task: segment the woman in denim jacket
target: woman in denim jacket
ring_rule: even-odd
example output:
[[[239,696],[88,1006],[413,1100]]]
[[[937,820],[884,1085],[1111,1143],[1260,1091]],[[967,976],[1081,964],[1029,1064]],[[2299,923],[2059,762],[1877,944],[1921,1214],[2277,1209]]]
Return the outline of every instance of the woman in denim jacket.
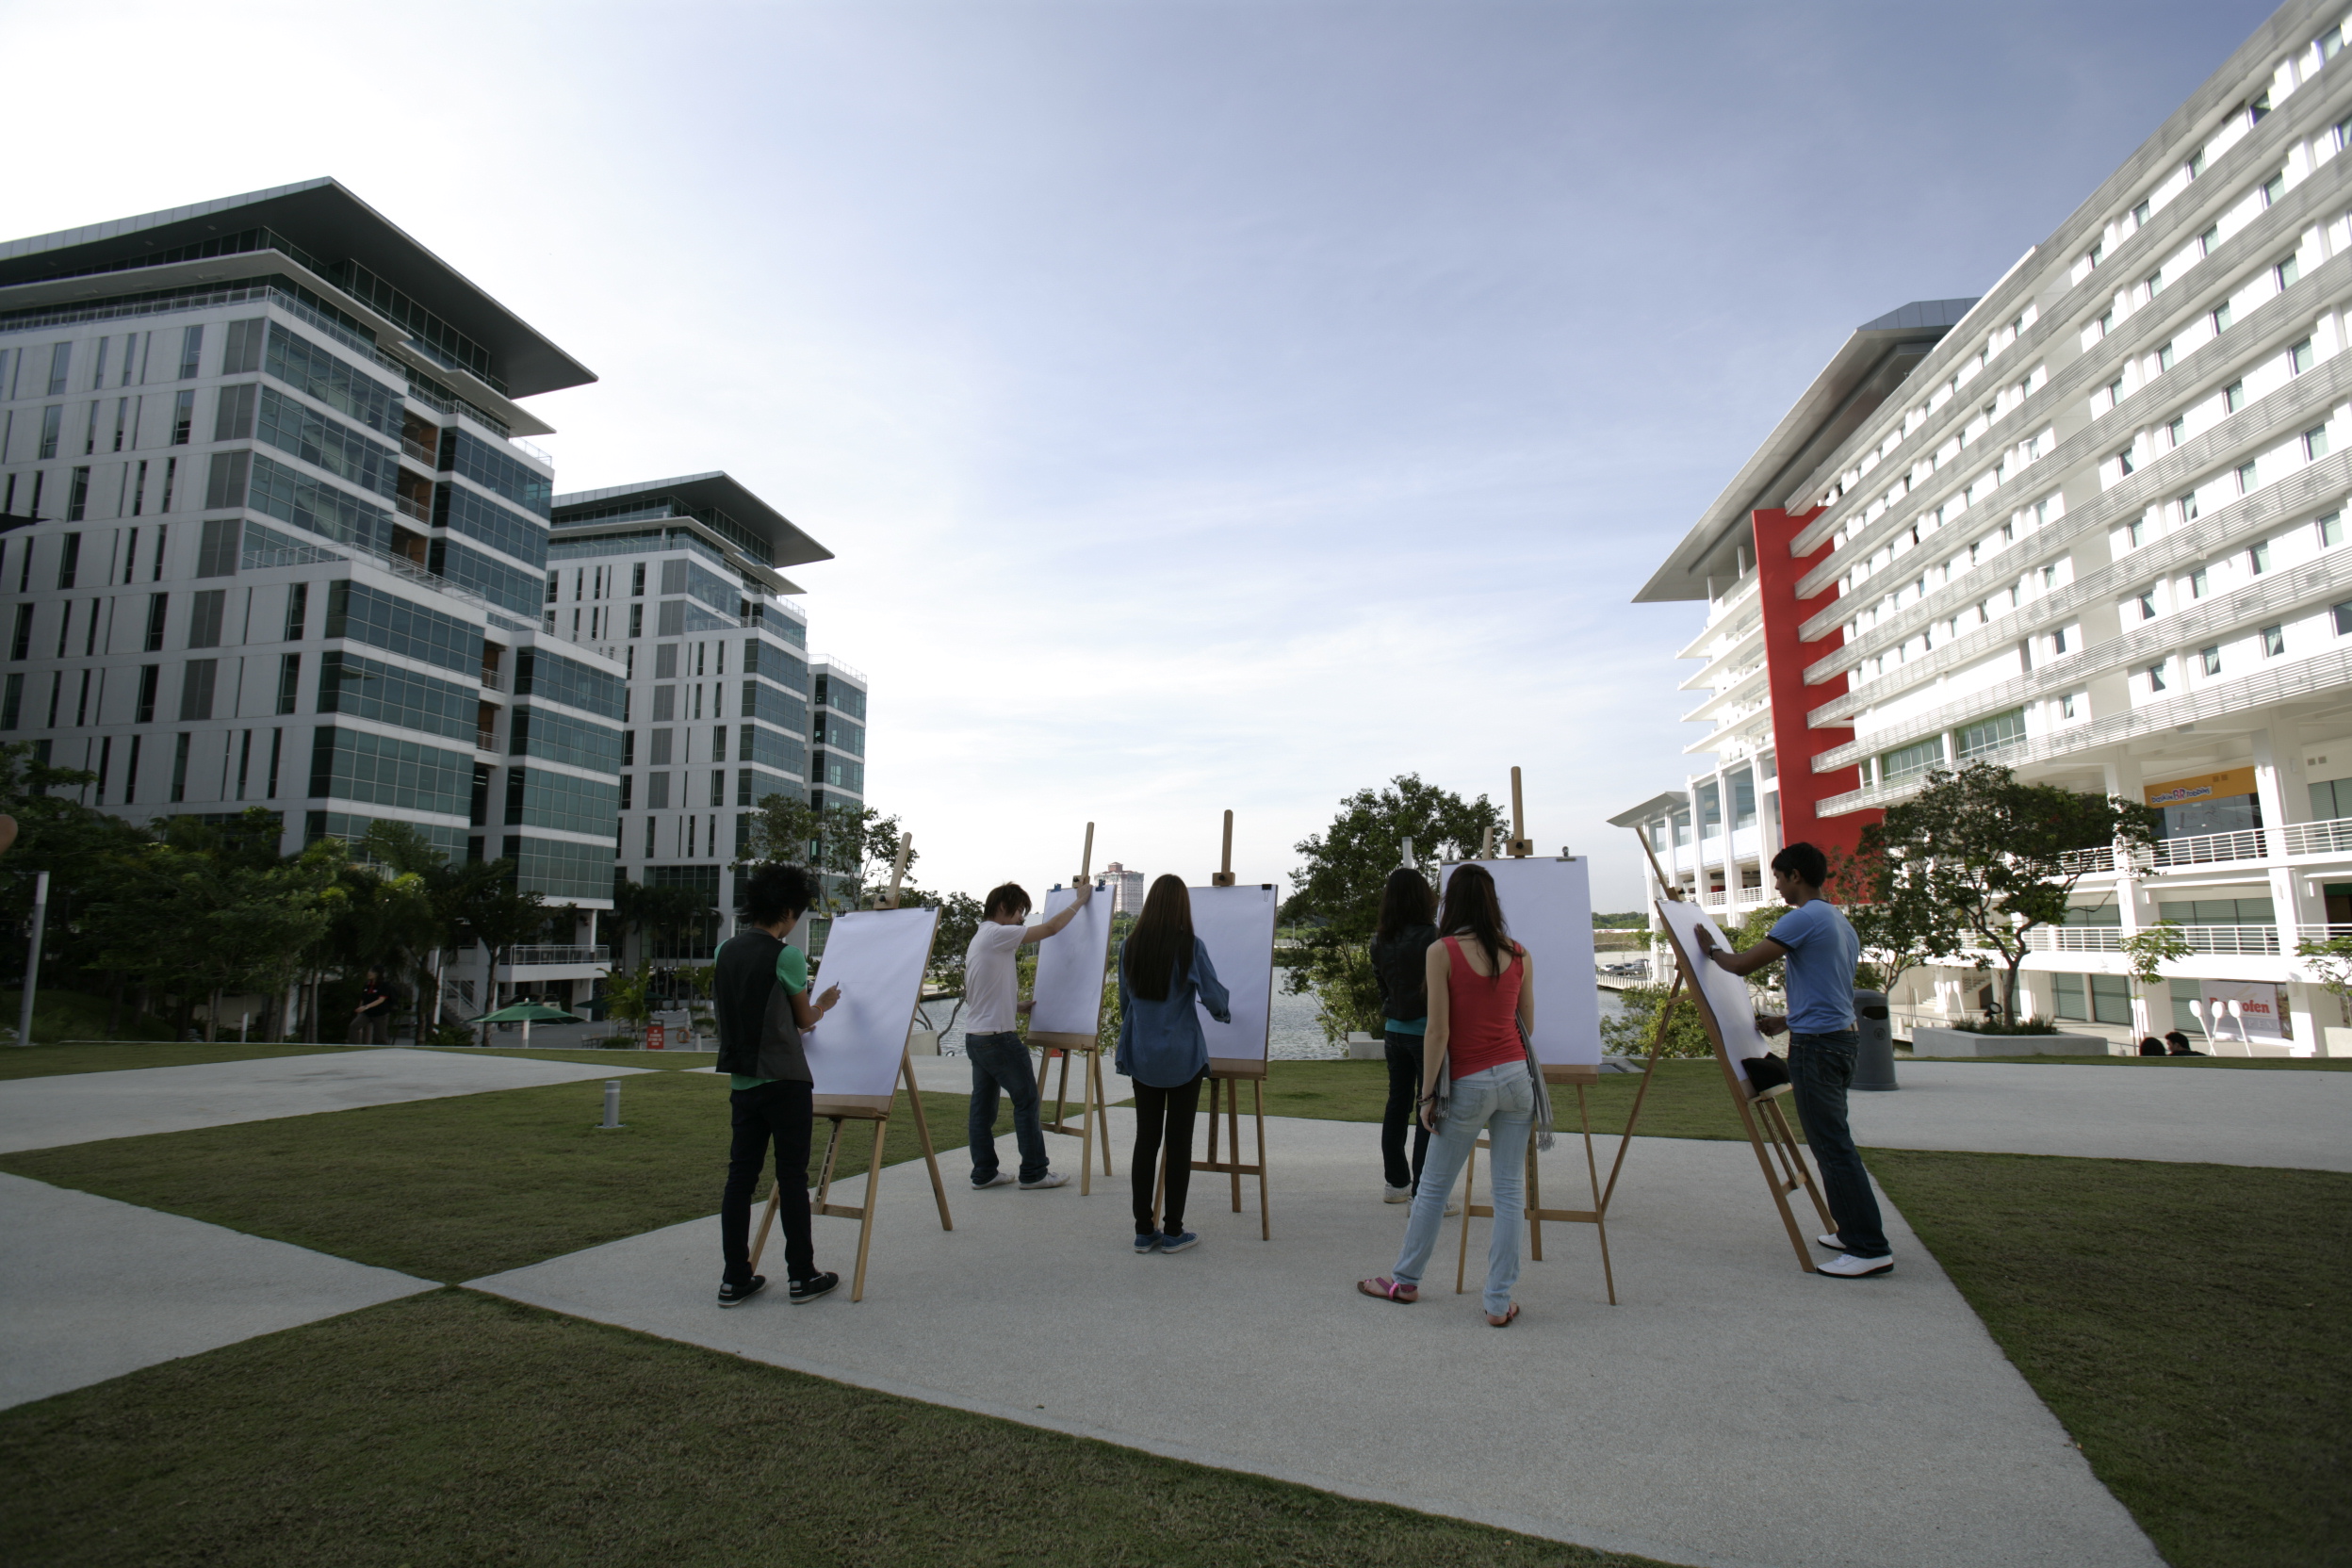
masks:
[[[1519,1315],[1511,1296],[1520,1266],[1520,1233],[1524,1221],[1524,1168],[1537,1114],[1536,1089],[1521,1036],[1534,1024],[1530,957],[1507,934],[1492,875],[1475,864],[1457,867],[1446,885],[1439,928],[1446,935],[1429,949],[1426,973],[1429,1017],[1425,1039],[1421,1121],[1434,1133],[1393,1275],[1359,1281],[1360,1292],[1402,1304],[1413,1303],[1442,1225],[1447,1197],[1483,1132],[1491,1141],[1494,1219],[1483,1302],[1488,1324],[1505,1328]],[[1448,1093],[1439,1095],[1440,1073],[1446,1075]]]
[[[1180,877],[1164,874],[1152,883],[1135,927],[1121,945],[1118,961],[1120,1016],[1116,1069],[1134,1082],[1138,1132],[1131,1166],[1135,1253],[1183,1251],[1200,1239],[1183,1224],[1192,1162],[1193,1124],[1209,1055],[1196,1004],[1221,1022],[1231,1022],[1229,993],[1217,977],[1206,948],[1194,934],[1188,890]],[[1154,1220],[1154,1192],[1164,1143],[1166,1151],[1164,1215]]]

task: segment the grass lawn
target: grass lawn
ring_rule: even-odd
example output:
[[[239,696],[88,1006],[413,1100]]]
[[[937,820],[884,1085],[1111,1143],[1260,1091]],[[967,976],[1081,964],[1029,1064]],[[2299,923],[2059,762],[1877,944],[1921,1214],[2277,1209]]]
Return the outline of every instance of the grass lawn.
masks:
[[[2344,1457],[2352,1442],[2352,1357],[2339,1319],[2352,1290],[2352,1174],[2115,1160],[1869,1150],[1870,1168],[2008,1355],[2081,1445],[2091,1464],[2178,1568],[2241,1568],[2352,1562],[2352,1491]]]
[[[514,1089],[102,1141],[0,1156],[0,1169],[438,1281],[457,1282],[715,1213],[723,1185],[728,1137],[727,1081],[716,1074],[658,1073],[623,1079],[621,1131],[601,1131],[601,1081]],[[970,1169],[954,1152],[965,1146],[966,1096],[925,1094],[925,1107],[953,1202]],[[913,1159],[921,1152],[903,1090],[886,1141],[886,1163]],[[872,1129],[848,1122],[838,1174],[862,1173]],[[820,1121],[812,1174],[829,1125]],[[1000,1111],[999,1132],[1010,1131],[1009,1103]]]
[[[191,1065],[281,1056],[305,1055],[361,1048],[328,1045],[240,1045],[233,1041],[216,1045],[115,1041],[0,1049],[0,1080]]]
[[[1385,1062],[1350,1060],[1277,1061],[1270,1063],[1266,1089],[1266,1114],[1330,1119],[1380,1121],[1388,1093]],[[1636,1135],[1744,1140],[1745,1135],[1717,1063],[1711,1059],[1660,1061],[1642,1110]],[[1585,1090],[1593,1134],[1622,1134],[1642,1078],[1639,1074],[1609,1074]],[[1564,1130],[1576,1126],[1575,1090],[1554,1086],[1555,1121]],[[1242,1096],[1245,1112],[1253,1106],[1249,1095]]]
[[[1584,1550],[903,1399],[460,1291],[442,1291],[237,1345],[0,1414],[0,1470],[11,1504],[0,1516],[0,1557],[13,1564],[400,1565],[416,1563],[732,1565],[755,1561],[880,1568],[901,1565],[1393,1565],[1396,1568],[1635,1568],[1642,1560]]]

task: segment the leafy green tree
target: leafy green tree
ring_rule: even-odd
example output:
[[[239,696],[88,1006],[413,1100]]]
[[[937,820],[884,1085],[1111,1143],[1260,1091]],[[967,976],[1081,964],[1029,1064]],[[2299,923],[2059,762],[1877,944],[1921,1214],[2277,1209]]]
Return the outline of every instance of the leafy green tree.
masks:
[[[2017,781],[2010,769],[1979,762],[1955,774],[1935,770],[1918,794],[1886,808],[1884,820],[1864,828],[1858,858],[1881,863],[1872,901],[1907,903],[1902,921],[1997,956],[2004,967],[2002,1011],[2006,1021],[2016,1022],[2017,976],[2033,928],[2063,922],[2073,890],[2087,871],[2086,859],[2069,867],[2063,858],[2071,851],[2151,842],[2161,819],[2157,811],[2124,799]]]
[[[1602,1018],[1600,1028],[1605,1052],[1614,1054],[1645,1058],[1654,1044],[1659,1011],[1670,994],[1670,986],[1631,986],[1617,991],[1622,1010],[1618,1016]],[[1687,998],[1677,995],[1661,1056],[1681,1058],[1711,1056],[1713,1047],[1695,1008]]]
[[[820,873],[825,884],[827,914],[863,906],[870,891],[886,886],[899,848],[902,828],[896,816],[885,817],[873,807],[837,803],[819,810],[805,798],[778,793],[763,797],[751,815],[739,863],[803,862]],[[909,855],[909,871],[920,857],[919,851]]]
[[[967,952],[982,920],[982,901],[968,893],[952,893],[934,899],[924,894],[925,902],[940,911],[926,977],[954,1000],[943,1021],[934,1021],[928,1000],[921,1006],[924,1027],[943,1035],[952,1030],[964,1004]]]
[[[1435,888],[1439,863],[1475,856],[1488,831],[1502,837],[1502,813],[1482,794],[1474,803],[1409,774],[1395,776],[1382,790],[1364,789],[1345,798],[1330,828],[1295,845],[1305,863],[1290,874],[1294,891],[1282,909],[1282,921],[1303,927],[1297,959],[1285,969],[1285,994],[1316,994],[1318,1021],[1333,1044],[1352,1031],[1378,1032],[1381,1025],[1378,986],[1366,946],[1377,926],[1381,890],[1390,871],[1402,864],[1405,841],[1413,841],[1415,865]]]
[[[2296,952],[2317,976],[2323,988],[2338,999],[2341,1014],[2345,1024],[2352,1024],[2352,932],[2320,939],[2304,940],[2298,944]]]

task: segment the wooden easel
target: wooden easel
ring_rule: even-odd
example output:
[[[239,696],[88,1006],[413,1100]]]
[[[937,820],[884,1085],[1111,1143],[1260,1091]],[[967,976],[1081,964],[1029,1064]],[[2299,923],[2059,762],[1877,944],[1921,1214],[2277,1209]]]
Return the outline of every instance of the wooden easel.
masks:
[[[1540,1065],[1546,1085],[1575,1087],[1592,1200],[1591,1210],[1547,1209],[1542,1205],[1536,1130],[1531,1127],[1525,1167],[1527,1187],[1524,1214],[1529,1225],[1531,1259],[1544,1259],[1542,1231],[1543,1221],[1592,1224],[1598,1239],[1609,1303],[1617,1305],[1606,1233],[1606,1205],[1598,1177],[1591,1132],[1587,1086],[1598,1084],[1599,1069],[1588,1065],[1545,1063]],[[1478,1138],[1466,1164],[1458,1262],[1457,1295],[1464,1291],[1470,1217],[1494,1217],[1493,1205],[1475,1202],[1475,1173],[1478,1149],[1493,1150],[1490,1137]],[[1534,851],[1525,829],[1521,768],[1511,767],[1512,828],[1507,850],[1511,858],[1528,858]],[[1485,837],[1491,848],[1492,828]]]
[[[1693,983],[1690,993],[1802,1270],[1816,1272],[1811,1250],[1788,1200],[1801,1187],[1810,1198],[1823,1227],[1834,1231],[1838,1226],[1820,1192],[1779,1102],[1792,1088],[1786,1083],[1755,1094],[1726,1051],[1719,1022],[1702,988]],[[1676,958],[1677,973],[1658,1019],[1653,1044],[1603,1200],[1604,1208],[1614,1188],[1652,1075],[1660,1057],[1674,1005],[1697,957],[1685,952],[1669,924],[1664,931]],[[1678,889],[1667,881],[1645,837],[1642,844],[1665,899],[1683,902]]]
[[[1039,1070],[1040,1101],[1046,1070],[1056,1053],[1061,1056],[1061,1071],[1054,1120],[1041,1123],[1043,1131],[1082,1137],[1081,1196],[1090,1196],[1091,1168],[1098,1132],[1101,1138],[1101,1158],[1106,1179],[1114,1174],[1106,1118],[1107,1105],[1100,1046],[1100,1002],[1096,1034],[1031,1030],[1027,1041],[1040,1050]],[[1081,1072],[1082,1122],[1074,1128],[1067,1122],[1067,1099],[1071,1056],[1084,1055]],[[1089,882],[1094,823],[1088,822],[1086,830],[1081,868],[1072,888],[1083,888]]]
[[[854,1096],[815,1096],[811,1110],[832,1123],[810,1215],[858,1219],[859,1233],[850,1300],[861,1301],[878,1192],[888,1124],[893,1109],[893,1095]],[[829,1201],[829,1189],[846,1121],[872,1120],[874,1127],[863,1203],[852,1206]],[[900,1071],[944,1231],[954,1230],[920,1088],[913,1072],[911,1054],[903,1046]],[[749,1269],[755,1273],[779,1208],[782,1186],[780,1178],[773,1187],[751,1248]],[[879,906],[896,909],[911,846],[911,834],[902,835],[887,900]]]
[[[1270,1241],[1270,1202],[1267,1190],[1264,1101],[1264,1086],[1268,1068],[1266,1059],[1211,1058],[1207,1071],[1209,1092],[1207,1160],[1194,1160],[1193,1170],[1229,1174],[1233,1213],[1243,1213],[1243,1177],[1257,1178],[1262,1238]],[[1243,1163],[1240,1153],[1239,1086],[1247,1081],[1253,1088],[1256,1138],[1256,1163]],[[1223,815],[1221,869],[1210,878],[1213,887],[1236,887],[1232,866],[1233,811],[1228,808]],[[1226,1117],[1231,1159],[1218,1160],[1218,1116],[1221,1103]],[[1269,950],[1269,988],[1271,984],[1271,954]]]

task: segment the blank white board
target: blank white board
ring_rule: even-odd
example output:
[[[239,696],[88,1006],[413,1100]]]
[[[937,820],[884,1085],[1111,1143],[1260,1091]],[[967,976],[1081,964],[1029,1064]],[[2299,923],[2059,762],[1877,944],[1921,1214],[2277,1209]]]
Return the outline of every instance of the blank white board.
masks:
[[[1273,885],[1195,887],[1187,889],[1196,938],[1205,945],[1218,978],[1231,994],[1231,1023],[1219,1023],[1201,1005],[1199,1010],[1210,1059],[1264,1062],[1267,1054],[1272,988],[1272,954],[1278,901]]]
[[[930,954],[939,912],[928,908],[851,911],[834,919],[811,989],[818,994],[837,985],[842,993],[833,1009],[803,1037],[805,1053],[816,1096],[890,1096],[893,1092]]]
[[[1493,876],[1508,933],[1530,953],[1535,987],[1535,1018],[1531,1039],[1540,1064],[1598,1066],[1602,1054],[1593,958],[1588,858],[1531,858],[1474,861]],[[1457,864],[1440,867],[1441,895]]]
[[[1106,972],[1113,898],[1099,886],[1086,904],[1061,931],[1039,941],[1030,1030],[1094,1037],[1100,1025],[1102,995]],[[1074,889],[1056,888],[1046,894],[1042,916],[1049,921],[1075,900]]]
[[[1694,902],[1659,899],[1656,905],[1686,960],[1685,974],[1695,978],[1698,995],[1715,1022],[1728,1057],[1745,1079],[1745,1062],[1767,1054],[1769,1046],[1755,1023],[1754,1002],[1746,980],[1702,957],[1696,937],[1701,928],[1709,933],[1718,948],[1728,950],[1734,945]]]

